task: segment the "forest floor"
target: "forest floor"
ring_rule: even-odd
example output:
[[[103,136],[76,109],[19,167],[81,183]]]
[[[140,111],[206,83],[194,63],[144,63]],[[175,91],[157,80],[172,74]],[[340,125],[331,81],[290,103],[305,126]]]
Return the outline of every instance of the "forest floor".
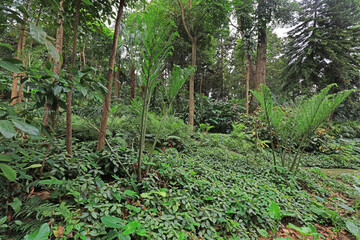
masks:
[[[360,175],[360,170],[351,169],[339,168],[328,169],[326,168],[323,168],[319,169],[321,172],[327,175],[333,176],[335,177],[344,174],[349,174]],[[302,169],[311,169],[308,167],[302,167]]]

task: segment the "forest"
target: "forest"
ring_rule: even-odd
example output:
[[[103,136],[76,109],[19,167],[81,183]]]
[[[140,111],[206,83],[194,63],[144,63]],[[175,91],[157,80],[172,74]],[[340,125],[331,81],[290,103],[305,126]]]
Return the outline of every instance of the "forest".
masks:
[[[93,239],[112,240],[149,239],[234,239],[286,240],[325,239],[360,240],[360,2],[355,0],[63,0],[0,0],[0,240]]]

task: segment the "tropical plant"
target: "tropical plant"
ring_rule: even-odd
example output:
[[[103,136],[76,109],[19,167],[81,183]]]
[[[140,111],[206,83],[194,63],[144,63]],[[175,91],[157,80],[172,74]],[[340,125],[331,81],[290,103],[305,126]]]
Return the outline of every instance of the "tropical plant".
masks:
[[[35,127],[27,123],[22,119],[18,117],[15,111],[12,106],[0,102],[0,132],[2,137],[0,137],[0,142],[4,143],[8,140],[16,136],[18,132],[16,131],[19,130],[33,136],[39,135],[40,131]],[[0,155],[0,168],[2,172],[0,175],[5,176],[8,180],[12,181],[16,181],[16,171],[11,167],[11,163],[13,159],[12,153],[2,152]]]
[[[309,143],[309,138],[319,126],[320,124],[324,122],[340,103],[344,101],[354,90],[347,90],[334,94],[328,94],[328,93],[332,87],[336,86],[336,84],[330,84],[318,94],[309,99],[301,101],[296,108],[290,109],[286,113],[280,106],[275,106],[269,88],[265,85],[261,85],[259,91],[252,91],[252,92],[259,102],[263,112],[262,116],[267,123],[270,137],[274,164],[276,167],[277,163],[275,145],[275,136],[278,137],[279,144],[281,147],[280,151],[281,167],[287,167],[292,171],[298,168],[305,146]],[[295,149],[294,158],[286,160],[287,154],[291,152],[294,147]]]
[[[140,86],[142,90],[142,106],[139,143],[138,167],[137,174],[138,181],[141,181],[142,177],[142,168],[143,153],[145,141],[146,125],[151,98],[155,87],[160,81],[158,76],[163,67],[165,58],[171,54],[172,47],[171,46],[172,40],[178,35],[173,30],[174,23],[166,17],[164,9],[160,8],[157,6],[150,6],[147,10],[145,14],[138,16],[137,21],[139,33],[138,44],[140,55],[139,61],[137,63],[137,68],[141,69],[139,79]],[[167,95],[173,99],[173,94],[178,91],[179,83],[181,87],[183,83],[179,81],[177,81],[173,88],[169,88]],[[175,77],[180,77],[179,75]]]

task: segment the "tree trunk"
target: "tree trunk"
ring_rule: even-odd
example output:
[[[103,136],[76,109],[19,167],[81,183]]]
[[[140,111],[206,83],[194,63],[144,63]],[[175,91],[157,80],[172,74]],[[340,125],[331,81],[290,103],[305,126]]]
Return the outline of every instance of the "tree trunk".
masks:
[[[25,36],[28,20],[27,16],[25,13],[23,16],[23,22],[25,22],[21,26],[18,43],[17,46],[17,54],[15,58],[18,59],[22,59],[21,54],[22,54],[22,50],[24,50],[26,39],[26,34]],[[18,82],[22,79],[23,75],[23,73],[18,74],[14,72],[13,77],[11,96],[12,101],[11,101],[10,105],[14,105],[16,103],[21,102],[20,98],[21,100],[22,94],[20,93],[21,87],[18,91]],[[27,8],[28,10],[29,0],[27,0],[25,7],[27,11]]]
[[[249,52],[245,51],[246,59],[246,85],[245,100],[245,104],[246,114],[250,113],[249,112],[249,98],[250,82],[254,82],[255,71],[255,67],[252,56],[247,53]]]
[[[177,0],[180,8],[183,25],[188,36],[191,41],[192,45],[192,67],[196,68],[196,57],[197,37],[197,32],[198,26],[195,27],[195,29],[194,36],[192,36],[189,30],[185,20],[185,15],[184,10],[182,4],[180,0]],[[189,90],[189,118],[188,123],[190,127],[190,130],[193,131],[194,123],[194,85],[195,73],[197,72],[193,72],[190,77]],[[189,0],[189,7],[191,10],[192,6],[192,2],[193,1]],[[192,21],[192,16],[190,13],[190,18]]]
[[[257,51],[256,71],[255,91],[256,89],[257,91],[260,85],[260,84],[264,84],[266,83],[265,79],[266,75],[266,57],[267,39],[266,26],[265,26],[259,29],[259,37]]]
[[[69,155],[72,155],[72,95],[73,87],[74,86],[70,85],[70,90],[67,94],[66,116],[66,150]],[[76,12],[74,25],[73,40],[72,51],[71,66],[71,70],[75,67],[77,48],[78,29],[80,16],[80,12],[81,4],[82,0],[77,0],[76,5]]]
[[[195,72],[193,72],[190,77],[189,92],[189,118],[188,123],[190,127],[190,130],[193,131],[194,123],[194,86]],[[197,44],[197,38],[195,35],[192,42],[192,62],[191,64],[195,69],[196,65],[196,56],[197,50],[196,52]]]
[[[55,129],[57,120],[56,121],[56,117],[58,113],[58,106],[57,97],[59,96],[54,96],[54,97],[51,102],[47,100],[45,104],[45,112],[43,120],[43,125],[49,132],[49,129],[52,134]],[[58,22],[59,26],[57,30],[56,37],[56,49],[60,55],[58,56],[62,56],[63,41],[63,24],[64,20],[62,18],[62,14],[60,13],[58,16]],[[59,74],[61,69],[61,59],[60,57],[59,61],[54,61],[55,65],[53,69],[54,73]],[[64,0],[60,1],[60,12],[64,11],[63,6],[63,2]],[[53,82],[55,82],[55,78],[53,78]]]
[[[120,64],[118,64],[118,66],[117,70],[115,74],[114,90],[114,98],[117,99],[119,98],[120,82]]]
[[[85,53],[86,43],[84,43],[83,50],[83,64],[84,68],[86,65],[86,60]]]
[[[113,76],[113,70],[115,63],[116,52],[118,41],[119,36],[120,24],[123,12],[123,9],[126,5],[126,0],[121,0],[120,3],[118,10],[117,17],[115,25],[115,30],[113,40],[112,48],[109,61],[109,65],[107,77],[107,87],[108,91],[105,95],[104,103],[102,112],[102,116],[99,130],[99,134],[97,146],[96,150],[99,151],[104,149],[105,143],[107,124],[111,95]]]
[[[131,105],[131,101],[134,99],[135,95],[135,82],[136,84],[135,77],[135,65],[133,62],[131,65],[131,72],[130,76],[131,80],[130,87],[131,87],[130,92],[130,103]]]
[[[258,43],[257,50],[256,69],[254,82],[253,89],[258,91],[260,84],[266,84],[266,56],[267,40],[266,25],[259,29]],[[251,105],[249,111],[251,113],[256,110],[258,104],[255,103],[255,98],[253,94],[251,98],[250,105]]]

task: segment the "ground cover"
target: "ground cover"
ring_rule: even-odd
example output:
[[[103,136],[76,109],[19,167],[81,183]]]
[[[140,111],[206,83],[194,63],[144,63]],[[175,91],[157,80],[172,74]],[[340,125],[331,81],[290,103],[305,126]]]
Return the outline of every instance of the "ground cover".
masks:
[[[133,163],[136,153],[124,148],[115,150],[120,159],[115,158],[113,152],[94,153],[90,150],[96,142],[79,143],[75,147],[77,154],[73,159],[67,158],[61,141],[56,144],[45,168],[46,174],[40,179],[33,181],[26,180],[26,176],[37,172],[28,171],[24,176],[24,180],[8,189],[2,196],[2,202],[7,203],[1,207],[1,212],[7,214],[1,218],[2,230],[1,235],[4,239],[19,238],[36,230],[44,223],[49,223],[51,230],[49,234],[51,238],[102,239],[122,238],[127,239],[254,239],[278,237],[287,237],[291,239],[307,239],[319,237],[330,239],[356,239],[349,232],[359,230],[360,181],[356,174],[343,174],[334,176],[319,168],[305,168],[294,174],[282,168],[275,169],[270,162],[255,160],[252,154],[240,154],[224,148],[190,145],[180,152],[173,148],[166,148],[156,156],[149,175],[143,177],[141,185],[135,181],[135,175],[131,178],[126,177],[120,163],[124,164],[127,171],[132,172]],[[270,207],[275,205],[279,209],[278,213]],[[315,226],[315,230],[308,231],[309,226]],[[303,229],[297,232],[294,226]]]

